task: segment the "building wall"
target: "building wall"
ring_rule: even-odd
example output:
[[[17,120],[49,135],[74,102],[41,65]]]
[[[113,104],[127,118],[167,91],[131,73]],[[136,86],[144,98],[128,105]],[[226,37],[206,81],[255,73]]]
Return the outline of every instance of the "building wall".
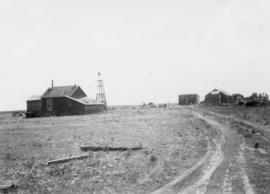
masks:
[[[83,114],[87,114],[99,112],[106,110],[106,106],[97,104],[86,105],[66,97],[60,97],[58,98],[52,98],[53,102],[53,104],[52,111],[47,110],[47,98],[43,98],[42,101],[42,109],[41,109],[44,115],[70,115]]]
[[[220,93],[216,94],[210,94],[206,95],[205,99],[205,103],[207,104],[218,105],[221,103],[221,98]]]
[[[68,113],[71,114],[83,114],[85,113],[84,106],[84,105],[78,102],[68,98],[66,98],[67,105],[68,109]]]
[[[42,104],[41,100],[37,100],[33,101],[27,101],[27,112],[31,112],[36,113],[34,112],[38,113],[42,112]]]
[[[207,104],[216,105],[228,104],[233,102],[233,100],[232,96],[225,95],[224,93],[219,93],[217,94],[210,94],[206,95],[205,99],[205,103]]]
[[[60,97],[58,98],[53,98],[53,110],[57,115],[64,114],[68,113],[68,109],[66,99],[66,97]]]
[[[99,104],[97,105],[85,105],[85,113],[88,114],[100,112],[106,110],[106,106],[104,105]]]
[[[48,98],[42,98],[42,109],[43,113],[47,114],[51,114],[56,115],[64,114],[68,113],[68,109],[66,99],[66,97],[59,97],[55,98],[49,98],[50,99],[52,100],[52,109],[50,110],[48,110],[47,103],[48,102],[47,100]]]
[[[187,95],[179,95],[178,103],[179,105],[183,105],[198,104],[199,102],[199,95],[193,94],[189,94]]]

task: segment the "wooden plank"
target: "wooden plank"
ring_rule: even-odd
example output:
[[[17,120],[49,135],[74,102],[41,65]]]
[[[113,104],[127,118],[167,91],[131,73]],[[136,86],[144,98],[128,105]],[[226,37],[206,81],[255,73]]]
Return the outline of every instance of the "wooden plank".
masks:
[[[74,160],[79,160],[86,159],[90,156],[86,155],[81,155],[83,156],[77,156],[66,158],[59,159],[55,160],[48,161],[48,165],[55,164],[63,163],[68,162]]]
[[[17,187],[13,184],[7,184],[9,185],[4,185],[0,186],[0,191],[4,191],[14,189]]]
[[[82,150],[80,151],[95,151],[93,152],[100,151],[135,151],[140,150],[143,148],[141,147],[134,147],[130,148],[124,147],[99,147],[87,146],[83,146],[79,148]]]

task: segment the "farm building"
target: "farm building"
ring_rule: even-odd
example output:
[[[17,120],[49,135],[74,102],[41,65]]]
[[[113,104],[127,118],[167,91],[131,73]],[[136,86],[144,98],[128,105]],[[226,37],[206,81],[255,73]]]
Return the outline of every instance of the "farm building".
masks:
[[[245,105],[248,106],[253,106],[264,105],[268,105],[269,103],[269,95],[265,93],[259,93],[261,94],[255,93],[254,93],[250,96],[245,98]]]
[[[42,112],[42,105],[41,96],[32,96],[28,99],[27,100],[27,112],[31,112],[33,116],[39,116]]]
[[[71,86],[64,86],[52,87],[47,89],[42,96],[38,97],[33,97],[27,100],[27,116],[32,117],[44,115],[44,116],[55,115],[64,115],[85,114],[94,113],[102,111],[106,109],[106,105],[105,105],[87,97],[87,96],[80,86],[73,85]]]
[[[200,98],[198,94],[185,94],[183,95],[179,95],[178,102],[179,105],[185,105],[198,104],[200,100]]]
[[[222,90],[215,89],[209,93],[205,96],[205,104],[216,105],[224,105],[229,104],[233,102],[233,97],[229,94],[226,92]]]
[[[239,104],[244,104],[245,98],[242,94],[232,94],[232,103]]]

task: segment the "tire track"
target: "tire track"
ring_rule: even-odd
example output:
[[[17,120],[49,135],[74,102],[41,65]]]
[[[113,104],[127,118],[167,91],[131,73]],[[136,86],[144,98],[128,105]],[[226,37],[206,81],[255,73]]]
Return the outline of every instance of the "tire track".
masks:
[[[246,171],[246,163],[244,155],[245,147],[245,138],[242,138],[242,140],[238,139],[242,142],[237,146],[237,153],[239,153],[232,158],[228,160],[232,161],[235,160],[235,163],[225,164],[223,165],[227,166],[226,170],[224,173],[223,189],[223,193],[230,193],[239,192],[237,191],[233,191],[232,185],[233,183],[233,178],[235,182],[235,177],[239,176],[239,180],[241,180],[244,193],[249,194],[254,194],[254,191],[252,186],[250,183],[249,178]],[[247,121],[243,121],[239,119],[229,116],[224,116],[220,114],[212,112],[206,112],[208,113],[215,118],[223,119],[229,121],[230,125],[235,122],[237,122],[240,124],[239,127],[243,127],[242,126],[246,127],[250,127],[255,130],[257,126]],[[229,139],[230,138],[229,142],[232,142],[232,138],[229,136],[233,134],[227,132],[226,137],[227,135]],[[231,168],[234,166],[235,170],[233,172]],[[230,131],[235,131],[230,128],[227,129]],[[228,147],[225,148],[228,149]]]
[[[206,155],[195,165],[188,170],[182,175],[178,177],[173,181],[165,185],[159,189],[151,194],[159,194],[182,193],[189,193],[193,192],[200,193],[205,193],[207,190],[207,186],[210,179],[212,175],[223,160],[224,155],[222,151],[222,147],[225,142],[225,138],[222,127],[218,122],[209,119],[205,117],[198,113],[192,112],[192,113],[196,118],[201,119],[205,121],[212,126],[212,128],[216,130],[218,134],[217,137],[213,137],[213,139],[208,145],[208,150]],[[189,182],[189,185],[184,187],[185,182]],[[196,176],[193,175],[196,174]]]
[[[157,190],[151,193],[154,194],[163,194],[176,193],[175,188],[176,185],[183,182],[186,179],[190,176],[197,170],[202,167],[211,156],[213,151],[212,148],[209,148],[205,156],[197,163],[196,164],[186,171],[180,176],[176,178],[176,179],[169,183],[163,186]]]
[[[226,194],[231,194],[232,192],[232,181],[231,172],[230,168],[232,167],[232,163],[231,162],[225,172],[224,176],[223,189],[223,193]]]
[[[244,142],[240,145],[239,160],[240,165],[241,163],[240,168],[240,172],[246,194],[254,194],[254,192],[252,186],[250,184],[248,176],[245,170],[246,162],[245,163],[244,152],[245,148],[245,144]]]
[[[218,167],[222,162],[224,158],[224,154],[222,150],[222,147],[225,143],[225,139],[224,130],[222,126],[217,122],[208,118],[205,117],[197,113],[193,113],[194,116],[200,119],[202,119],[212,126],[219,134],[219,136],[215,139],[213,139],[214,142],[216,146],[216,150],[212,158],[207,163],[202,173],[202,175],[200,179],[185,189],[180,192],[182,193],[204,193],[207,191],[207,187],[211,177]]]

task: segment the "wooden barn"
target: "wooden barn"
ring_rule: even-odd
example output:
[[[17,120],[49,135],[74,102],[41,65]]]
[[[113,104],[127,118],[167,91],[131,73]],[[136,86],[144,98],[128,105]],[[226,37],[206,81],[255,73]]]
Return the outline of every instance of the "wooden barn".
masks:
[[[181,105],[186,105],[199,104],[200,98],[198,94],[185,94],[183,95],[179,95],[178,100],[178,104]]]
[[[38,115],[48,116],[53,115],[66,115],[85,114],[94,113],[106,110],[106,105],[97,102],[96,100],[88,98],[84,91],[82,90],[80,86],[74,85],[70,86],[60,86],[48,88],[44,93],[39,99],[31,99],[27,101],[27,117],[34,117]]]
[[[209,93],[205,96],[205,104],[214,105],[225,105],[229,104],[233,102],[233,99],[231,95],[226,92],[222,90],[215,89]]]

